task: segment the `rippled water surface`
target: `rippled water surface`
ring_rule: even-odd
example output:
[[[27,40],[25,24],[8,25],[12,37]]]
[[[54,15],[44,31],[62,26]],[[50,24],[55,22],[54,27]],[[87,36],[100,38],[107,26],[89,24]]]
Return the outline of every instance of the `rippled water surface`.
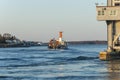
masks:
[[[0,80],[120,80],[120,62],[119,60],[115,61],[101,61],[98,59],[98,55],[100,51],[102,51],[106,49],[106,45],[95,45],[86,44],[82,45],[69,45],[69,49],[65,50],[51,50],[49,49],[45,46],[22,48],[0,48]]]

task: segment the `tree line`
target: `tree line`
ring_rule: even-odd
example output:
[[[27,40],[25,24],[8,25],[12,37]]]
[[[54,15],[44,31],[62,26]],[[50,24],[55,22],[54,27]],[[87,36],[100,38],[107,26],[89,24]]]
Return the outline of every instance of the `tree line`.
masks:
[[[0,33],[0,43],[6,43],[6,40],[15,40],[16,38],[17,37],[10,35],[12,34],[6,33],[5,32],[2,36]]]

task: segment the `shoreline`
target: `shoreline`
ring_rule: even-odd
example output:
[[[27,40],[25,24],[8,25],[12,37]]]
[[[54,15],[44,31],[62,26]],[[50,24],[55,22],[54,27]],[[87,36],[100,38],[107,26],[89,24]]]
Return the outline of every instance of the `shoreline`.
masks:
[[[97,40],[95,41],[66,41],[68,44],[73,45],[86,44],[107,44],[107,41],[102,40],[102,41]],[[41,45],[46,46],[48,45],[48,42],[46,42]]]
[[[71,44],[107,44],[107,41],[101,41],[95,40],[97,41],[69,41],[66,43]]]

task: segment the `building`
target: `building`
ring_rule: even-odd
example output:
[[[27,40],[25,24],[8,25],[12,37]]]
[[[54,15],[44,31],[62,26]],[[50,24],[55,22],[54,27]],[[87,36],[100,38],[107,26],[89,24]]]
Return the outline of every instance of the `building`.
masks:
[[[100,52],[100,59],[103,60],[112,59],[113,56],[116,56],[113,58],[118,58],[120,55],[120,0],[107,0],[107,6],[98,6],[98,5],[96,6],[97,12],[97,20],[100,21],[106,21],[107,27],[107,35],[108,47],[106,51],[102,52]]]

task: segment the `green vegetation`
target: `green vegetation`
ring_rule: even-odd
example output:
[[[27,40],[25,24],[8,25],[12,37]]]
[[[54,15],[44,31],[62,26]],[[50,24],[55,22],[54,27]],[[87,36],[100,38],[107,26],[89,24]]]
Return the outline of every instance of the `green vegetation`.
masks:
[[[20,41],[20,40],[16,38],[17,37],[10,35],[12,34],[6,33],[5,32],[2,36],[0,33],[0,44],[4,44],[2,43],[6,44],[4,43],[9,43],[13,41],[14,40]]]

